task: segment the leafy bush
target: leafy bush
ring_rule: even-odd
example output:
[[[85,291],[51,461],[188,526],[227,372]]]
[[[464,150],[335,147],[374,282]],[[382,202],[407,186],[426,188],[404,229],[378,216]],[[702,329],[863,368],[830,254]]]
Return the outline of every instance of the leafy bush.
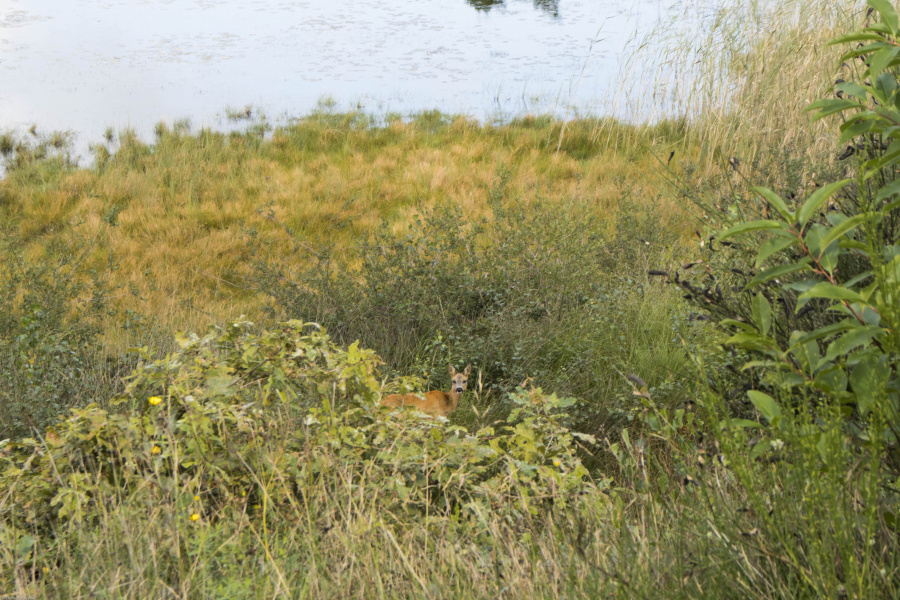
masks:
[[[0,304],[5,308],[0,317],[0,379],[5,383],[0,389],[0,439],[24,435],[35,430],[41,431],[73,407],[112,396],[120,366],[116,361],[109,362],[105,359],[101,339],[103,321],[114,313],[107,302],[110,292],[106,271],[76,273],[93,246],[82,240],[66,241],[60,239],[36,259],[30,258],[25,244],[19,235],[10,230],[4,230],[0,253]]]
[[[139,365],[117,402],[131,408],[123,414],[110,413],[94,405],[79,409],[39,438],[4,442],[0,449],[0,487],[8,491],[0,501],[4,561],[15,566],[19,574],[52,565],[58,552],[75,553],[79,531],[103,526],[108,513],[140,506],[160,511],[189,543],[191,527],[240,528],[247,518],[264,527],[294,529],[311,518],[332,524],[351,517],[357,500],[344,492],[365,489],[365,503],[375,505],[387,526],[406,527],[412,522],[471,523],[509,519],[524,531],[542,524],[549,510],[561,515],[589,496],[594,503],[605,484],[590,478],[578,455],[578,444],[591,446],[592,437],[571,432],[559,423],[559,411],[575,401],[531,389],[511,393],[510,402],[517,407],[506,423],[489,424],[476,432],[411,411],[393,411],[375,404],[383,392],[422,383],[410,378],[383,387],[377,376],[378,358],[370,350],[338,347],[316,326],[291,320],[274,331],[253,335],[245,322],[179,340],[180,348],[168,357]],[[128,518],[141,520],[140,511]]]
[[[900,141],[898,23],[896,12],[888,2],[870,0],[869,5],[882,19],[835,42],[864,42],[842,58],[861,65],[855,81],[837,82],[838,98],[821,100],[810,106],[818,119],[846,111],[840,144],[850,142],[859,163],[852,177],[808,189],[806,194],[785,198],[766,188],[755,189],[766,205],[759,219],[743,221],[715,235],[707,251],[720,253],[701,279],[678,273],[659,273],[686,292],[691,301],[709,311],[729,335],[723,344],[733,350],[726,370],[703,354],[695,356],[701,384],[696,391],[712,438],[682,436],[673,417],[645,395],[648,428],[658,431],[684,480],[680,494],[704,499],[699,508],[649,482],[633,488],[661,518],[676,512],[683,521],[697,570],[716,564],[718,585],[733,586],[748,595],[878,597],[898,590],[897,549],[900,404],[898,313],[900,290],[900,198]],[[643,444],[615,452],[624,469],[646,473]],[[734,403],[746,393],[747,407]],[[695,535],[707,528],[707,541]]]

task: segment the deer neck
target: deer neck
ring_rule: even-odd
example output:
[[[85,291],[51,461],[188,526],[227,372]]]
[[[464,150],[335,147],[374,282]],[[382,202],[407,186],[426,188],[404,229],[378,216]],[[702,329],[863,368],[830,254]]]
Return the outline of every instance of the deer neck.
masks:
[[[462,393],[457,392],[452,388],[447,395],[449,407],[451,411],[456,409],[461,399]]]

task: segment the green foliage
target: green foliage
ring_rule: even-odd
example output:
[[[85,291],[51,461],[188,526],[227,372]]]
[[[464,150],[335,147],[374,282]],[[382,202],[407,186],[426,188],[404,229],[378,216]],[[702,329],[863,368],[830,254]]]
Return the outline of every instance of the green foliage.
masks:
[[[238,535],[250,525],[285,535],[311,518],[335,525],[353,514],[358,489],[384,527],[403,529],[412,523],[459,532],[489,527],[499,519],[515,523],[520,533],[540,530],[548,514],[565,515],[585,501],[600,502],[605,482],[592,480],[579,457],[579,449],[593,446],[591,436],[571,432],[560,424],[560,412],[575,402],[534,388],[518,390],[509,397],[516,409],[506,423],[496,423],[473,431],[408,410],[391,410],[375,404],[385,389],[377,376],[378,358],[370,350],[337,347],[318,326],[291,321],[268,333],[249,334],[249,323],[233,323],[222,329],[212,328],[206,336],[179,339],[180,349],[163,359],[145,362],[136,369],[119,401],[132,407],[122,414],[111,413],[93,405],[78,410],[39,437],[4,442],[0,448],[0,488],[8,491],[0,501],[4,555],[16,572],[54,567],[59,552],[77,556],[82,531],[107,527],[107,514],[118,512],[149,527],[154,515],[162,514],[180,539],[178,551],[190,556],[203,535]],[[205,555],[217,561],[225,546]],[[174,562],[165,577],[177,577]]]
[[[0,270],[0,303],[4,308],[0,318],[0,407],[0,439],[25,435],[35,430],[41,431],[74,406],[108,398],[113,392],[117,372],[122,365],[104,360],[100,336],[102,320],[113,313],[107,302],[110,291],[107,270],[90,272],[85,278],[76,273],[93,246],[82,240],[67,241],[60,239],[36,259],[28,258],[22,239],[10,230],[3,230]]]
[[[703,421],[711,436],[685,436],[671,428],[660,436],[684,481],[677,495],[648,482],[630,487],[660,519],[676,513],[686,524],[682,541],[692,547],[697,565],[686,576],[716,565],[715,585],[741,590],[742,595],[765,597],[880,597],[898,590],[896,513],[900,504],[896,483],[900,474],[900,400],[898,316],[900,289],[899,201],[894,202],[900,155],[895,149],[897,96],[896,13],[888,3],[872,0],[869,4],[882,19],[838,41],[867,41],[843,57],[864,64],[858,81],[838,83],[839,99],[813,103],[818,118],[847,112],[841,144],[851,140],[859,166],[851,178],[807,187],[807,194],[782,195],[764,187],[754,190],[765,204],[757,220],[748,201],[744,219],[713,236],[706,251],[710,267],[702,284],[678,271],[667,278],[687,292],[691,301],[707,309],[729,334],[722,344],[733,352],[729,372],[707,352],[694,355],[704,385],[698,388]],[[624,472],[652,473],[667,461],[646,459],[643,443],[613,447]],[[664,414],[647,396],[646,424],[657,430]],[[706,528],[707,541],[693,536]],[[743,406],[734,401],[739,396],[747,399]]]
[[[626,214],[636,206],[623,200],[621,226],[608,235],[590,207],[574,201],[566,207],[545,205],[540,198],[528,203],[506,197],[506,177],[502,172],[489,196],[490,213],[482,219],[469,218],[459,207],[446,203],[422,214],[406,232],[395,233],[386,226],[359,246],[359,268],[348,269],[325,249],[298,244],[296,265],[314,253],[314,265],[307,269],[286,267],[282,256],[270,257],[257,248],[257,284],[272,297],[272,313],[322,322],[341,344],[356,340],[377,350],[393,370],[424,376],[435,389],[447,385],[441,374],[449,361],[475,364],[495,410],[510,411],[506,395],[529,376],[547,388],[583,399],[571,412],[588,429],[607,417],[610,401],[628,390],[614,369],[638,370],[657,384],[669,379],[686,361],[674,330],[683,319],[677,297],[643,275],[641,264],[665,252],[667,238],[654,215],[634,216]],[[673,386],[671,396],[676,402],[680,390]]]

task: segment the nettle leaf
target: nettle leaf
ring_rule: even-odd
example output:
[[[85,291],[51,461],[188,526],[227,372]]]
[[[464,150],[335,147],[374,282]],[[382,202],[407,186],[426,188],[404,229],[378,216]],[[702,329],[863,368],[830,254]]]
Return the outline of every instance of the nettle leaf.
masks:
[[[874,403],[884,394],[890,374],[890,368],[887,355],[871,353],[861,359],[854,368],[850,376],[850,384],[856,396],[857,405],[862,415],[866,414]]]
[[[844,179],[827,185],[820,188],[811,194],[801,208],[797,211],[797,217],[799,224],[803,227],[815,211],[823,205],[831,196],[849,183],[851,179]]]
[[[760,413],[771,423],[777,418],[781,416],[781,411],[780,407],[772,397],[762,392],[754,390],[749,390],[747,394],[751,401]]]
[[[767,335],[771,327],[771,318],[772,310],[768,300],[764,297],[762,293],[757,293],[752,302],[752,306],[753,320],[759,328],[760,333]]]

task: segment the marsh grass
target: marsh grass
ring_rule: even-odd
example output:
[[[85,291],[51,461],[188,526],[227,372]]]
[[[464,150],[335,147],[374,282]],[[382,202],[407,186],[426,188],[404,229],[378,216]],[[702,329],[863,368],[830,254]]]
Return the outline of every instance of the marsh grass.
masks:
[[[367,115],[318,113],[267,133],[251,126],[245,133],[191,132],[187,123],[159,126],[152,144],[140,140],[128,130],[97,149],[95,169],[66,168],[35,182],[34,167],[16,166],[0,184],[3,216],[21,230],[22,237],[36,250],[55,235],[76,235],[90,238],[106,230],[88,264],[97,266],[113,255],[119,263],[113,279],[131,292],[117,300],[121,307],[152,316],[159,323],[173,329],[196,328],[209,321],[258,312],[260,298],[247,280],[248,234],[274,242],[287,252],[297,239],[311,248],[324,248],[352,265],[357,247],[383,222],[402,229],[421,211],[439,202],[452,201],[472,220],[485,215],[490,188],[501,170],[509,171],[509,196],[556,206],[576,198],[602,217],[609,230],[615,229],[617,200],[626,192],[659,204],[659,215],[676,228],[682,214],[679,204],[636,182],[638,173],[659,168],[655,158],[635,139],[615,151],[590,136],[598,124],[592,121],[570,123],[557,153],[561,124],[551,119],[524,117],[502,126],[485,125],[435,112],[376,125]],[[675,141],[663,125],[651,143],[666,148]]]
[[[614,110],[628,120],[651,123],[663,119],[686,120],[686,141],[699,152],[694,156],[702,162],[720,165],[733,156],[748,164],[768,157],[773,162],[783,148],[816,161],[834,154],[833,121],[812,121],[803,109],[813,101],[831,94],[834,83],[850,65],[840,66],[841,49],[826,43],[863,20],[866,3],[858,1],[836,2],[830,0],[762,2],[727,1],[721,2],[690,1],[637,43],[622,67],[622,83],[613,102]]]

